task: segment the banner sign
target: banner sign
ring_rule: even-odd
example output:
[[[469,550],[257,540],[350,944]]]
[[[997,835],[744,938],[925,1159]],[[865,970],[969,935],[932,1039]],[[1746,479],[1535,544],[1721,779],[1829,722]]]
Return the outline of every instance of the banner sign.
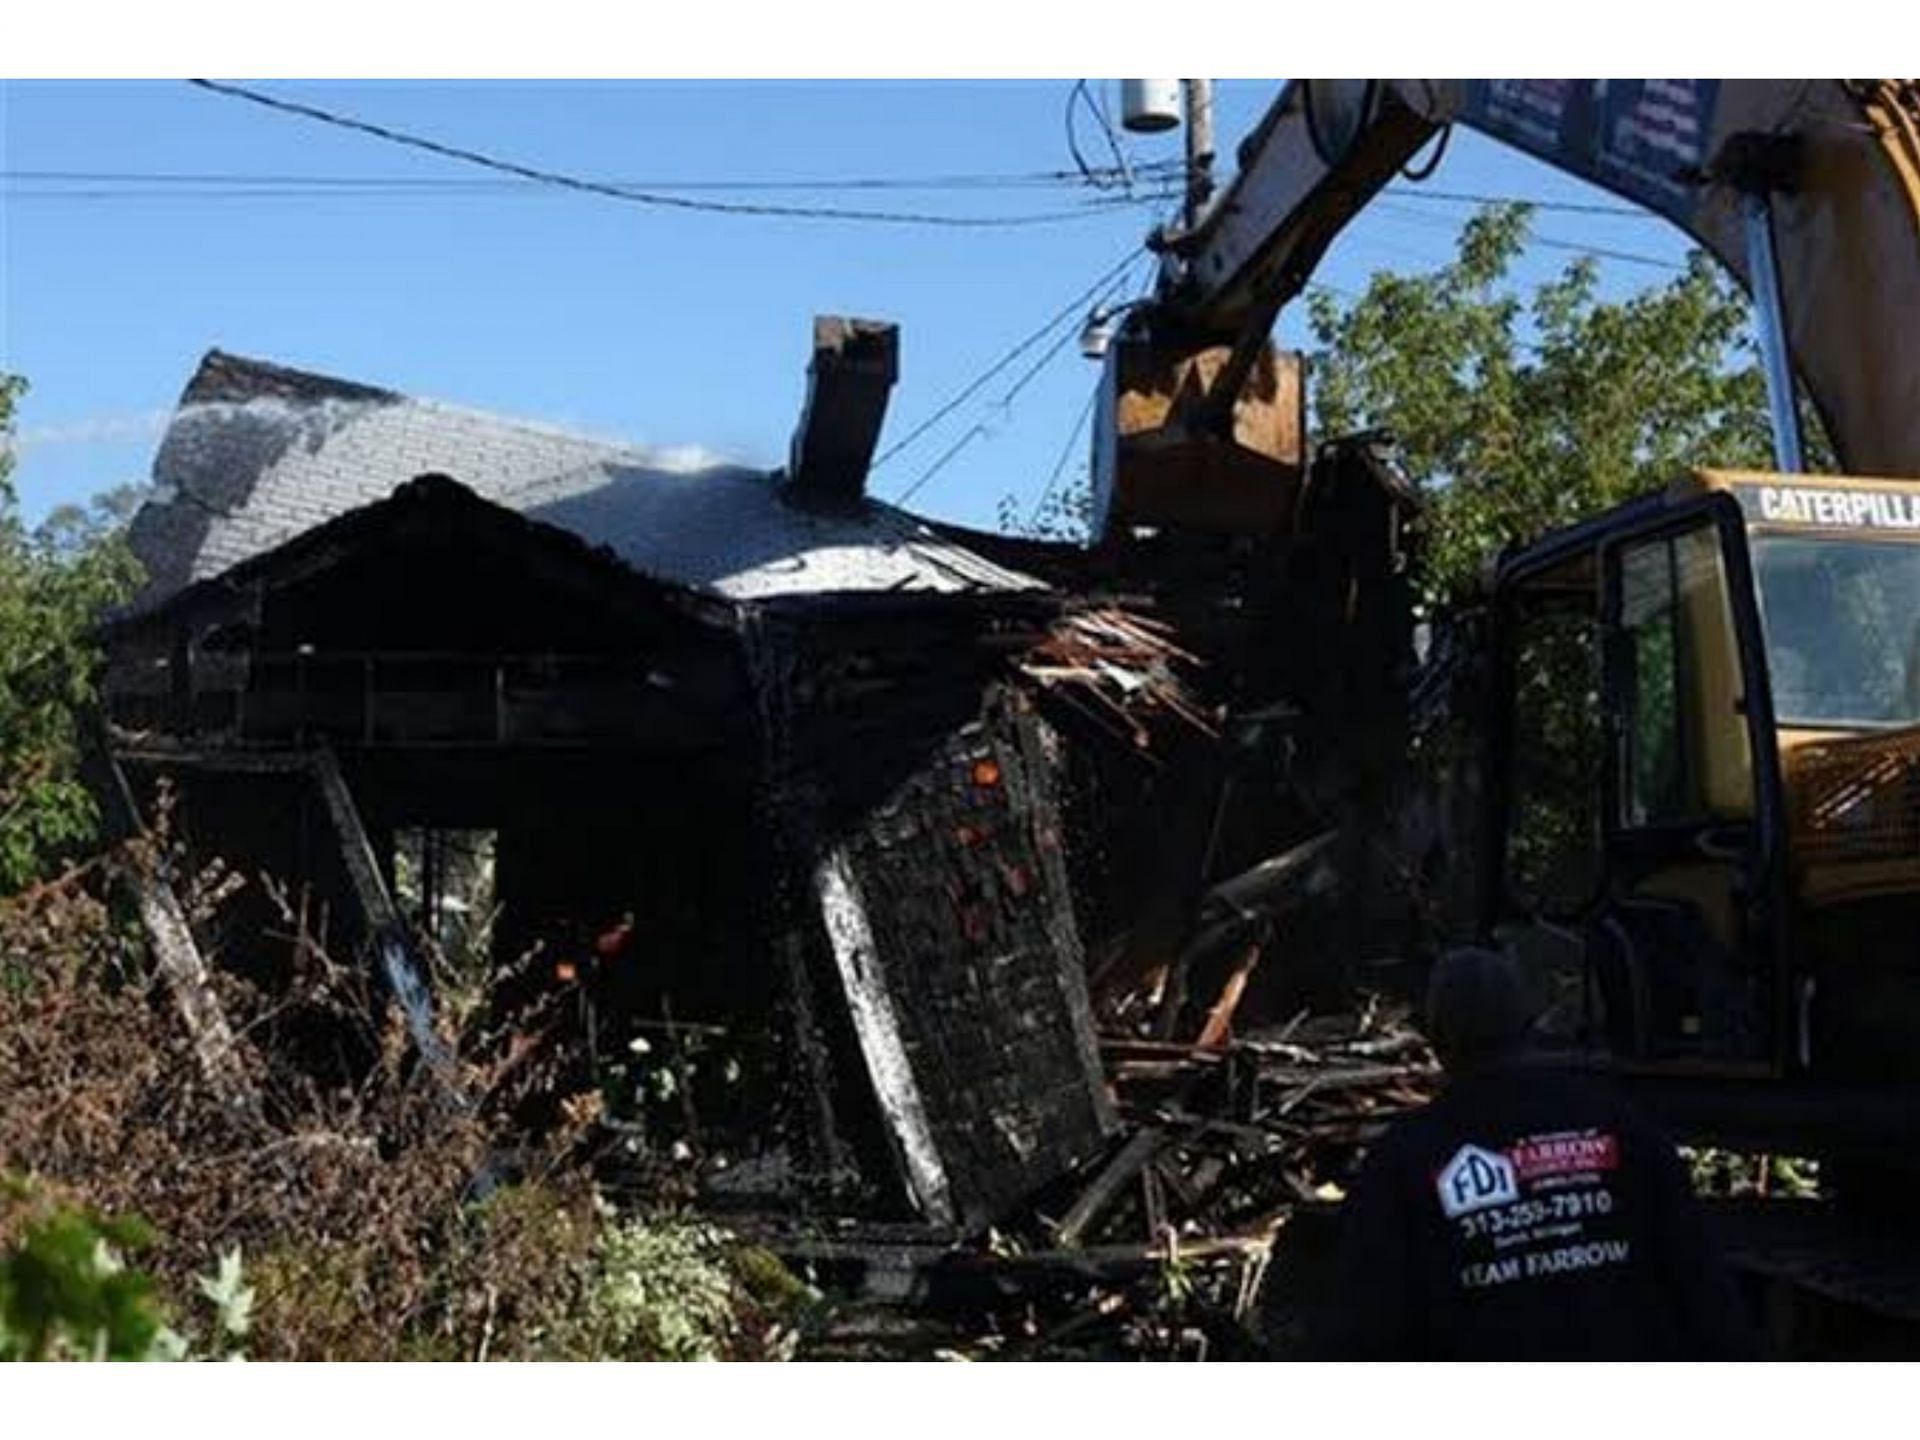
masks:
[[[1565,80],[1484,79],[1469,81],[1461,121],[1533,153],[1569,172],[1607,186],[1657,212],[1684,223],[1698,204],[1720,81],[1713,79],[1655,80]]]

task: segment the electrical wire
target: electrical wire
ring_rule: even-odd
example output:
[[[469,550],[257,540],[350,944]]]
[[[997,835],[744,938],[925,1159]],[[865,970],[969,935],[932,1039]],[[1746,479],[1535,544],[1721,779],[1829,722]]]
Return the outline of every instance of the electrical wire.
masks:
[[[473,190],[526,191],[539,188],[536,183],[519,177],[498,179],[281,173],[0,169],[0,181],[55,185],[92,185],[185,186],[245,190],[256,187],[287,188],[449,191]],[[675,192],[767,191],[772,192],[883,190],[913,191],[1081,188],[1087,177],[1076,169],[1043,171],[912,176],[873,176],[687,180],[616,178],[602,182],[623,188]],[[1181,161],[1161,160],[1132,165],[1134,175],[1164,179],[1179,174]],[[1096,180],[1120,179],[1119,169],[1095,166]]]
[[[1005,394],[992,404],[991,408],[1005,418],[1017,396],[1077,337],[1070,327],[1059,335],[1034,363],[1014,381]],[[990,433],[989,425],[984,420],[973,426],[916,479],[894,497],[892,503],[903,505],[924,488],[928,482],[973,441]],[[1126,277],[1124,272],[1114,284],[1109,285],[1100,298],[1104,299],[1124,288]]]
[[[1139,259],[1139,250],[1132,250],[1033,332],[1021,340],[918,424],[905,436],[882,451],[869,469],[876,471],[951,414],[1023,354],[1048,336],[1063,323],[1077,316],[1118,277],[1122,276]]]
[[[935,460],[914,482],[889,502],[896,505],[904,505],[952,460],[972,442],[986,433],[986,425],[976,423]]]
[[[1101,189],[1108,188],[1108,183],[1102,180],[1096,167],[1091,166],[1079,146],[1075,121],[1077,107],[1083,103],[1091,110],[1104,131],[1124,187],[1131,193],[1133,176],[1110,121],[1092,93],[1087,80],[1081,78],[1070,88],[1063,117],[1067,147],[1083,181]]]
[[[127,203],[176,201],[245,202],[276,201],[407,201],[458,202],[565,198],[565,192],[549,187],[515,182],[498,188],[479,187],[420,188],[393,186],[356,189],[345,187],[260,187],[196,189],[188,187],[138,188],[0,187],[0,201],[44,202]],[[1164,196],[1163,191],[1130,196],[1109,194],[1078,199],[1073,209],[1045,212],[1037,216],[1002,217],[1006,223],[1038,223],[1041,219],[1062,221],[1144,211]]]
[[[1097,385],[1090,389],[1089,395],[1070,430],[1048,479],[1029,510],[1028,521],[1029,528],[1037,524],[1047,502],[1058,484],[1079,437],[1088,426],[1098,400],[1100,391]]]
[[[913,498],[953,458],[971,442],[990,433],[988,424],[983,420],[973,426],[931,466],[894,497],[893,503],[903,505]],[[1075,337],[1072,330],[1068,329],[1058,337],[1029,369],[1021,375],[1001,398],[991,406],[1004,418],[1011,408],[1013,402],[1032,380],[1056,358]]]
[[[989,425],[983,420],[973,426],[931,466],[894,497],[892,503],[904,505],[923,489],[928,482],[971,442],[990,433]],[[1070,328],[1060,335],[1039,358],[1008,390],[992,407],[1004,417],[1017,397],[1035,377],[1055,359],[1075,337]]]
[[[979,229],[1038,225],[1085,218],[1102,212],[1090,209],[1003,216],[972,216],[704,200],[594,180],[525,164],[396,129],[323,108],[287,100],[242,86],[202,79],[186,82],[200,89],[337,128],[353,131],[394,144],[538,183],[637,204],[677,210],[741,216]]]
[[[1115,165],[1120,171],[1124,187],[1130,195],[1133,187],[1133,173],[1119,135],[1098,92],[1082,82],[1089,104],[1101,126],[1106,138]]]
[[[1521,196],[1478,193],[1436,189],[1422,184],[1418,189],[1410,186],[1387,186],[1381,193],[1391,197],[1457,204],[1492,205],[1524,204],[1540,212],[1606,216],[1658,222],[1662,217],[1638,207],[1622,204],[1536,200]]]
[[[1682,272],[1687,268],[1684,264],[1641,252],[1591,244],[1557,237],[1531,234],[1526,237],[1526,245],[1667,270],[1673,272]],[[1401,223],[1415,224],[1430,228],[1455,229],[1454,223],[1439,217],[1411,212],[1390,202],[1381,202],[1377,213],[1390,221],[1398,217]]]

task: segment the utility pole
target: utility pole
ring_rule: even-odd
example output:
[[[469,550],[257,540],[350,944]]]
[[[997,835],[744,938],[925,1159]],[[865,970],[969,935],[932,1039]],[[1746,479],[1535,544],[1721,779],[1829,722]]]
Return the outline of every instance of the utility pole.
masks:
[[[1213,165],[1215,153],[1212,80],[1207,79],[1188,79],[1182,81],[1186,115],[1186,189],[1184,218],[1185,228],[1191,230],[1196,224],[1213,192]]]

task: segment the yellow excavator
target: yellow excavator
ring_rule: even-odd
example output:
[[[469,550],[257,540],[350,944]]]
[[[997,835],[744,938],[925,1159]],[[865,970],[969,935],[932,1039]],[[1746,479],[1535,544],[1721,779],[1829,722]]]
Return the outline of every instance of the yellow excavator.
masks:
[[[1775,438],[1774,474],[1707,469],[1500,558],[1469,648],[1479,753],[1472,802],[1475,929],[1522,955],[1552,1001],[1544,1028],[1556,1044],[1634,1077],[1677,1131],[1759,1149],[1920,1166],[1920,324],[1920,86],[1899,80],[1293,80],[1239,150],[1237,174],[1179,227],[1159,233],[1160,283],[1108,350],[1095,452],[1096,523],[1108,537],[1179,529],[1294,536],[1309,522],[1320,466],[1305,444],[1299,368],[1268,337],[1342,227],[1461,124],[1662,214],[1720,260],[1752,293]],[[1796,379],[1847,474],[1806,473]]]

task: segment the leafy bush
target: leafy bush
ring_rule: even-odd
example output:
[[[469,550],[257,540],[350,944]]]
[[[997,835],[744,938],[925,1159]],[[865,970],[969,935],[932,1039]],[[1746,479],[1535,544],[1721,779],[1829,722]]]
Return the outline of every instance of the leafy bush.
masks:
[[[24,524],[9,477],[14,406],[26,386],[16,377],[0,375],[0,891],[22,887],[83,850],[95,835],[96,809],[78,774],[83,717],[92,697],[98,658],[91,631],[108,608],[131,595],[139,570],[120,534],[126,497],[109,497],[89,509],[63,507],[34,529]]]
[[[4,1182],[10,1207],[24,1212],[4,1228],[18,1232],[0,1251],[0,1360],[141,1360],[174,1358],[180,1351],[179,1339],[168,1329],[152,1278],[126,1264],[123,1254],[151,1245],[152,1233],[137,1221],[103,1219],[80,1209],[45,1203],[27,1184],[15,1179]]]
[[[653,1360],[786,1359],[792,1356],[799,1336],[795,1324],[815,1297],[766,1251],[743,1245],[718,1228],[679,1214],[619,1218],[608,1212],[597,1236],[577,1314],[557,1338],[561,1351],[578,1358]]]

